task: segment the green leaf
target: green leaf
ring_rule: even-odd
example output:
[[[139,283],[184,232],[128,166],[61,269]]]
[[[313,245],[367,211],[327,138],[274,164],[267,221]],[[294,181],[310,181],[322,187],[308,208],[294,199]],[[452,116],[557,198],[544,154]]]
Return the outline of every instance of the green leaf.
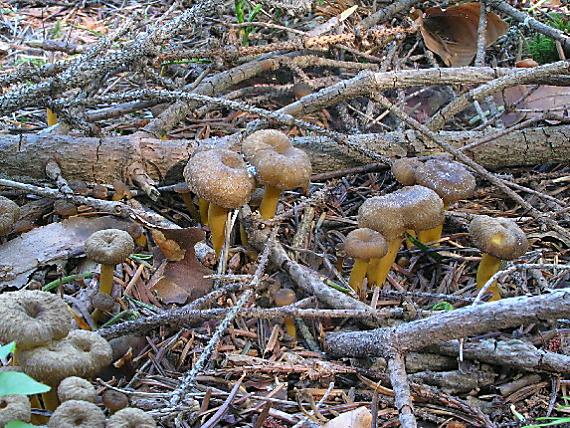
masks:
[[[13,342],[8,343],[8,344],[0,346],[0,360],[2,361],[6,361],[9,355],[10,354],[14,352],[16,348],[16,344],[17,343]]]
[[[446,301],[442,301],[437,303],[432,306],[432,310],[435,311],[450,311],[454,310],[454,306],[450,303]]]
[[[29,395],[48,392],[52,388],[39,382],[38,382],[24,373],[12,371],[14,372],[0,372],[0,396],[17,394],[24,395]]]
[[[36,426],[22,421],[12,421],[5,425],[5,428],[36,428]]]

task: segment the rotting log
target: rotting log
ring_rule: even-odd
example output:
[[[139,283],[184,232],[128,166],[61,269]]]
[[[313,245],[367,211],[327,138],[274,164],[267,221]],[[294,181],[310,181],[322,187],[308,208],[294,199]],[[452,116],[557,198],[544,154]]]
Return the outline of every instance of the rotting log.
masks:
[[[196,140],[159,140],[137,133],[129,136],[115,136],[98,138],[57,135],[25,135],[0,137],[0,174],[14,178],[27,177],[38,179],[45,179],[45,166],[49,160],[56,159],[66,180],[77,179],[92,182],[110,183],[115,179],[129,181],[133,165],[143,165],[148,175],[156,181],[171,182],[180,180],[183,164],[199,145]],[[568,162],[570,158],[570,124],[522,130],[505,135],[478,147],[469,153],[476,162],[489,169],[515,166],[534,165],[549,162]],[[401,133],[392,132],[375,134],[365,134],[349,137],[355,142],[389,157],[399,157],[409,155],[427,155],[441,153],[441,149],[412,130]],[[348,156],[337,143],[325,137],[312,136],[295,138],[293,142],[311,155],[315,173],[345,168],[369,162],[365,157]],[[462,132],[441,131],[438,135],[458,148],[488,134],[468,131]],[[200,141],[200,145],[239,146],[239,135]]]

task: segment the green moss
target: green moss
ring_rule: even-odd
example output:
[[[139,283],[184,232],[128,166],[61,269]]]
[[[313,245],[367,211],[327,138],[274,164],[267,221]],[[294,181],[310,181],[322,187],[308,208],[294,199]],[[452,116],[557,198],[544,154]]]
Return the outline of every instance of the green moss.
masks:
[[[555,41],[551,38],[541,34],[536,35],[527,39],[527,49],[532,58],[540,64],[544,64],[554,62],[560,60],[556,47]],[[547,24],[566,33],[570,34],[570,17],[561,14],[553,13],[549,15],[549,18]]]

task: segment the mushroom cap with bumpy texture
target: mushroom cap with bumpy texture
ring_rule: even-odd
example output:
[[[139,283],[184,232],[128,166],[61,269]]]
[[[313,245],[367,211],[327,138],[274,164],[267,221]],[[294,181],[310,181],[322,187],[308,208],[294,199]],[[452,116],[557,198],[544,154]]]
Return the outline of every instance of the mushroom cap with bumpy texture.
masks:
[[[140,409],[128,407],[118,411],[109,418],[106,424],[106,428],[156,428],[157,424],[152,417]]]
[[[10,233],[14,225],[19,218],[20,214],[20,209],[18,205],[11,200],[5,197],[0,196],[0,236],[6,235]]]
[[[57,394],[60,401],[61,402],[72,400],[78,400],[92,402],[96,402],[97,395],[95,387],[87,380],[76,376],[71,376],[62,380],[57,389]]]
[[[309,182],[312,171],[311,163],[307,154],[300,149],[293,147],[289,138],[282,132],[275,130],[262,130],[255,132],[245,139],[242,145],[242,149],[247,159],[256,169],[258,181],[264,185],[269,185],[281,190],[292,189],[298,187],[306,187]]]
[[[431,159],[420,165],[415,174],[417,184],[427,187],[433,190],[443,199],[446,204],[450,204],[462,199],[470,197],[475,190],[476,182],[474,175],[469,171],[460,163],[448,160],[436,159]]]
[[[115,265],[123,262],[134,251],[134,242],[131,236],[127,232],[117,229],[107,229],[95,232],[85,241],[85,252],[87,257],[95,262],[107,265]]]
[[[101,409],[91,402],[76,400],[71,400],[63,403],[56,409],[50,418],[47,425],[50,428],[105,428],[105,415]]]
[[[422,165],[422,162],[416,158],[402,158],[394,160],[391,167],[391,171],[397,181],[401,184],[405,186],[410,186],[416,184],[416,172],[418,168]]]
[[[23,371],[37,380],[53,385],[57,385],[65,378],[70,376],[91,377],[112,362],[112,348],[106,340],[94,332],[83,330],[72,330],[67,337],[61,340],[52,342],[46,346],[24,351],[18,355]]]
[[[239,208],[248,202],[255,187],[255,181],[247,169],[247,166],[241,155],[233,151],[225,149],[213,149],[197,152],[188,162],[183,173],[188,186],[201,198],[218,206],[229,209]]]
[[[360,207],[358,213],[358,226],[361,228],[368,228],[376,231],[383,235],[387,241],[392,241],[397,239],[403,234],[406,229],[398,191],[392,193],[367,199]]]
[[[380,258],[387,254],[388,247],[384,238],[380,233],[368,228],[360,228],[352,231],[348,234],[344,243],[344,250],[347,255],[354,258],[363,259]]]
[[[18,420],[26,422],[29,422],[31,417],[31,405],[27,396],[23,395],[7,395],[3,396],[0,396],[0,427],[4,427],[9,421]]]
[[[483,252],[502,260],[513,260],[525,254],[528,248],[528,241],[525,234],[514,221],[506,218],[494,218],[487,216],[476,216],[471,222],[469,226],[469,232],[472,240],[477,247]]]
[[[56,295],[41,291],[22,290],[0,294],[0,341],[5,343],[15,341],[19,350],[24,350],[48,344],[53,340],[61,339],[67,335],[71,327],[71,317],[63,300]]]
[[[407,229],[411,229],[417,231],[428,230],[444,223],[444,204],[442,200],[435,191],[423,186],[415,185],[402,188],[396,192],[399,196],[405,223]]]

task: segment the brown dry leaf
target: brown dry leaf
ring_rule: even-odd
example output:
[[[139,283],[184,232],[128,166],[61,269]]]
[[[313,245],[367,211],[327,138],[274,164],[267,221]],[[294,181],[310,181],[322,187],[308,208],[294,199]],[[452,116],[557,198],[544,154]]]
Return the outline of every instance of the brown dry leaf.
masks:
[[[480,4],[475,2],[447,8],[443,10],[439,7],[433,7],[426,10],[423,16],[417,20],[423,38],[427,48],[441,57],[447,66],[457,67],[469,65],[475,56],[477,47],[477,30],[479,18]],[[486,36],[487,47],[493,44],[498,38],[506,33],[508,26],[501,18],[491,12],[488,16],[488,22]]]
[[[535,67],[539,65],[536,61],[530,58],[526,58],[516,62],[515,65],[515,67],[520,68],[531,68]]]
[[[184,304],[188,299],[194,300],[208,293],[212,287],[212,281],[203,277],[212,273],[209,269],[202,265],[196,257],[194,247],[196,243],[205,240],[205,232],[199,228],[189,228],[185,229],[159,229],[153,230],[153,238],[158,230],[167,241],[175,242],[185,253],[180,261],[168,261],[161,252],[155,252],[155,262],[160,266],[150,279],[148,287],[156,291],[163,302],[167,304]]]
[[[498,105],[502,105],[512,110],[513,106],[518,109],[535,109],[539,111],[535,112],[513,112],[507,113],[501,118],[506,127],[522,120],[541,116],[546,112],[550,110],[563,108],[554,112],[558,115],[570,116],[570,88],[545,85],[536,86],[532,85],[520,85],[507,88],[500,93],[495,95],[495,100]]]
[[[152,229],[151,233],[154,240],[160,249],[165,258],[169,261],[178,261],[183,260],[186,252],[186,250],[181,248],[179,244],[175,240],[167,239],[161,231]]]
[[[52,223],[48,225],[36,228],[0,246],[0,291],[6,287],[20,288],[28,282],[28,277],[35,269],[49,265],[64,265],[68,258],[82,253],[85,240],[95,231],[112,228],[120,229],[127,231],[131,223],[111,216],[103,217],[72,217],[59,223]]]
[[[365,407],[359,407],[355,409],[341,414],[335,418],[327,422],[322,428],[367,428],[371,426],[372,419],[372,415],[370,411]]]

